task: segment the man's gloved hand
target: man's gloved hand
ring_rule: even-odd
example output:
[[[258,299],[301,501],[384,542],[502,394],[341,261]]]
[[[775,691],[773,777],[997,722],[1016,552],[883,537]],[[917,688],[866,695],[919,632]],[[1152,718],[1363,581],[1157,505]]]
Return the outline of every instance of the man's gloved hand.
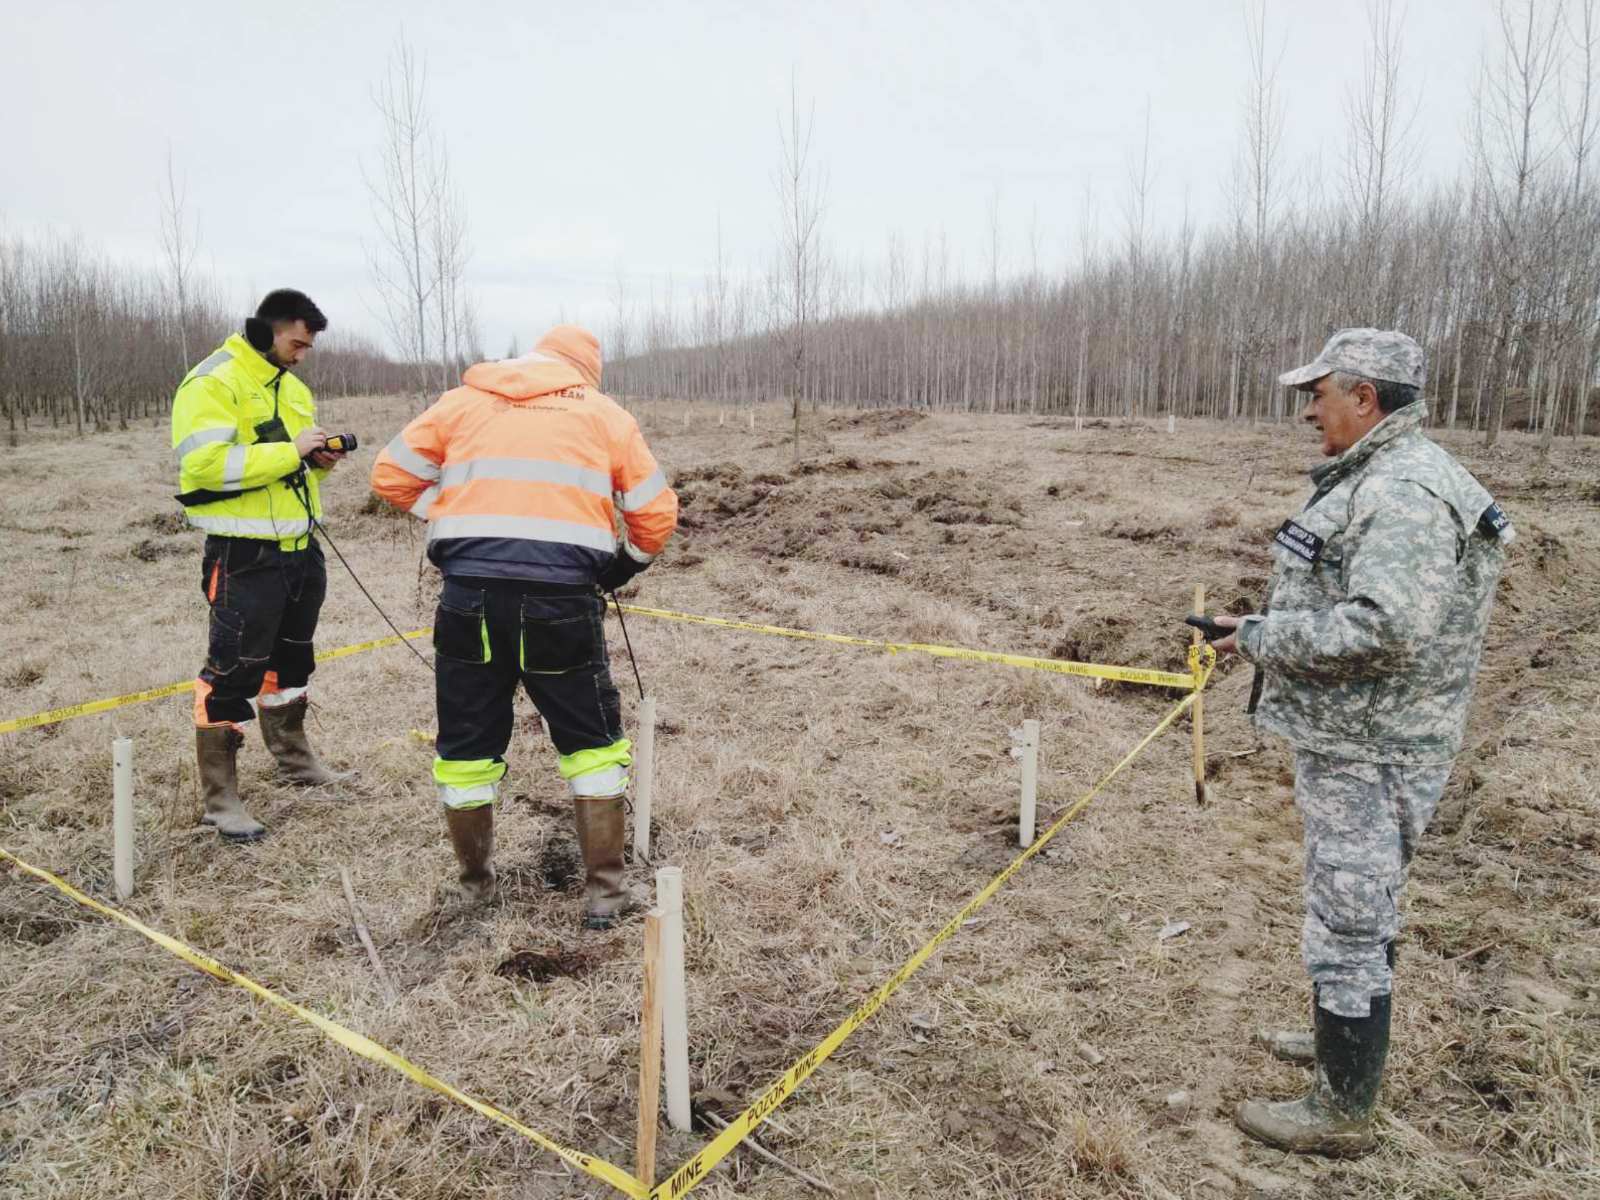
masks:
[[[624,550],[617,553],[609,564],[598,573],[596,580],[597,586],[604,592],[611,592],[619,589],[644,570],[650,564],[639,562]]]

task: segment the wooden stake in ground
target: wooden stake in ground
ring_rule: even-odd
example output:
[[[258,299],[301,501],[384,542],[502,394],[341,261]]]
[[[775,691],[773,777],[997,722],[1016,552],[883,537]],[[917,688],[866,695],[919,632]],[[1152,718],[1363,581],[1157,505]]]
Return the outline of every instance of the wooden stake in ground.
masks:
[[[633,853],[636,864],[648,862],[650,851],[650,829],[652,817],[654,764],[654,740],[656,717],[655,698],[647,695],[640,702],[633,766],[635,779]]]
[[[135,838],[133,800],[133,744],[131,738],[119,737],[113,740],[113,874],[115,890],[119,900],[127,900],[134,892],[134,842]]]
[[[659,1117],[662,1056],[662,1011],[658,985],[660,971],[662,912],[656,907],[645,917],[645,933],[641,1027],[640,1071],[636,1163],[636,1175],[646,1187],[653,1187],[655,1182],[656,1139]]]
[[[1032,844],[1035,836],[1037,797],[1038,755],[1040,736],[1040,723],[1036,719],[1023,720],[1021,743],[1021,797],[1018,845],[1025,848]]]
[[[692,1121],[688,1075],[685,967],[684,962],[683,887],[681,867],[661,867],[656,874],[657,904],[662,916],[662,971],[661,988],[668,1119],[672,1128],[682,1132],[690,1132]]]
[[[1191,711],[1193,742],[1195,796],[1198,805],[1204,806],[1207,802],[1205,767],[1203,705],[1203,695],[1198,690]],[[1203,583],[1195,586],[1193,615],[1204,617],[1205,613],[1205,589]],[[1199,628],[1193,631],[1192,644],[1196,647],[1202,646],[1202,636]],[[1199,678],[1197,674],[1196,683],[1198,688]]]
[[[397,998],[398,993],[379,956],[357,903],[350,874],[347,868],[341,864],[339,869],[342,887],[354,929],[368,956],[375,973],[383,987],[388,1001],[392,1004]]]

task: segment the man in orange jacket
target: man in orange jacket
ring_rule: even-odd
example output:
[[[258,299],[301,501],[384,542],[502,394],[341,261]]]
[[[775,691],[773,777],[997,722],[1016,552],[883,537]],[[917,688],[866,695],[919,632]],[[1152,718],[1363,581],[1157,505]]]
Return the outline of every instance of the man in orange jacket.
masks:
[[[631,744],[622,734],[619,695],[610,677],[598,588],[612,591],[644,569],[665,545],[676,525],[677,503],[632,416],[600,392],[601,356],[597,339],[584,329],[563,325],[552,330],[523,358],[479,364],[388,444],[373,466],[372,488],[381,498],[429,522],[429,557],[445,576],[434,628],[438,730],[434,773],[467,896],[484,902],[494,895],[493,814],[512,730],[513,698],[519,680],[545,719],[574,799],[577,832],[586,867],[585,927],[608,929],[629,905],[623,882],[624,797]],[[619,545],[614,514],[620,510],[625,533]]]

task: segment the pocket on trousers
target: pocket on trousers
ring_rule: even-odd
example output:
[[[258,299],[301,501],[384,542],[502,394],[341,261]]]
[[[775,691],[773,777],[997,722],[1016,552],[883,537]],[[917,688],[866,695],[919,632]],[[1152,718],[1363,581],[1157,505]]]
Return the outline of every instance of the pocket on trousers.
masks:
[[[214,674],[225,675],[236,669],[240,660],[245,617],[240,611],[214,604],[210,611],[210,616],[207,659],[207,669]]]
[[[433,634],[433,645],[438,656],[460,662],[475,664],[485,664],[491,659],[482,592],[453,586],[447,583],[445,596],[436,610]]]
[[[598,661],[601,642],[595,601],[586,596],[538,597],[524,596],[520,616],[520,667],[523,672],[538,674],[559,674],[590,667]]]

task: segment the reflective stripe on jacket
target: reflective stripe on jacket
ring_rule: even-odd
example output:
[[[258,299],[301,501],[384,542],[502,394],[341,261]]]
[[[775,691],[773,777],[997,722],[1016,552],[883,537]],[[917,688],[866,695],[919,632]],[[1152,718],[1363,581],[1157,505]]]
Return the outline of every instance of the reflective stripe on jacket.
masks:
[[[373,490],[390,503],[429,522],[429,558],[448,574],[586,584],[619,552],[646,563],[664,547],[676,525],[677,501],[632,417],[562,357],[537,350],[519,359],[478,364],[465,372],[464,385],[449,392],[407,425],[378,456],[371,477]],[[626,533],[620,546],[616,534],[616,514],[620,512]]]
[[[295,376],[273,366],[237,332],[189,372],[175,394],[172,413],[172,443],[179,470],[179,493],[238,493],[219,498],[193,498],[184,508],[191,525],[216,535],[274,540],[285,550],[303,546],[311,528],[304,505],[286,481],[302,465],[291,439],[315,424],[315,406],[311,391]],[[272,420],[275,408],[290,441],[260,441],[257,425]],[[320,518],[319,480],[325,472],[312,468],[303,475],[312,513]]]

